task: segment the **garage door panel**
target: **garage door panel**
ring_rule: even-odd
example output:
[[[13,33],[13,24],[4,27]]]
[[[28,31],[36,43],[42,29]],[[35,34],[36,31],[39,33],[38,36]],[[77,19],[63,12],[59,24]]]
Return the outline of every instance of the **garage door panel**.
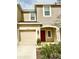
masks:
[[[32,31],[29,30],[27,31],[20,31],[21,39],[21,43],[24,44],[30,44],[28,45],[32,44],[35,44],[36,42],[36,32],[33,30],[34,31],[30,30]]]

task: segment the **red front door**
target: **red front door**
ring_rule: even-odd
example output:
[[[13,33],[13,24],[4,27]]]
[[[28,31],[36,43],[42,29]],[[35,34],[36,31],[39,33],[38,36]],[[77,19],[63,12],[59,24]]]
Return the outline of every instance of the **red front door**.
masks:
[[[41,41],[44,42],[45,40],[45,31],[43,30],[41,30]]]

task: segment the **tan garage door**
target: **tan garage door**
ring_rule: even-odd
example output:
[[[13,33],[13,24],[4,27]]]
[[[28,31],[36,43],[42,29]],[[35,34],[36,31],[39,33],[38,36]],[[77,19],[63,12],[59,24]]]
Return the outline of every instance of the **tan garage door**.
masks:
[[[36,44],[36,31],[34,30],[26,30],[28,31],[22,30],[24,31],[20,31],[21,43],[25,45],[31,45]]]

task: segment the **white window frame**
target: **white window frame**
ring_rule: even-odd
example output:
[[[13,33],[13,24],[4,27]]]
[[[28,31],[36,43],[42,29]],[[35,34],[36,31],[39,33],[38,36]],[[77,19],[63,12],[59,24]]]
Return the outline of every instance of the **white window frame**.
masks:
[[[34,14],[35,15],[35,19],[33,20],[31,20],[31,12],[29,15],[29,21],[36,21],[36,15]]]
[[[47,30],[47,37],[50,38],[52,38],[52,30]],[[51,36],[49,37],[48,35],[48,31],[50,31]]]
[[[51,15],[51,6],[49,5],[44,5],[43,8],[43,16],[46,17],[50,17]],[[49,6],[50,10],[50,15],[45,15],[45,6]]]

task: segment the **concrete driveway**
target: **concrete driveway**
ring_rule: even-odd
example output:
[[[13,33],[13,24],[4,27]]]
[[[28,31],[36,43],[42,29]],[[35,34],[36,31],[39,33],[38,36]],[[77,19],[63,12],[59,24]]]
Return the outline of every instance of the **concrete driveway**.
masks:
[[[19,45],[17,48],[17,59],[36,59],[36,46],[34,45]]]

